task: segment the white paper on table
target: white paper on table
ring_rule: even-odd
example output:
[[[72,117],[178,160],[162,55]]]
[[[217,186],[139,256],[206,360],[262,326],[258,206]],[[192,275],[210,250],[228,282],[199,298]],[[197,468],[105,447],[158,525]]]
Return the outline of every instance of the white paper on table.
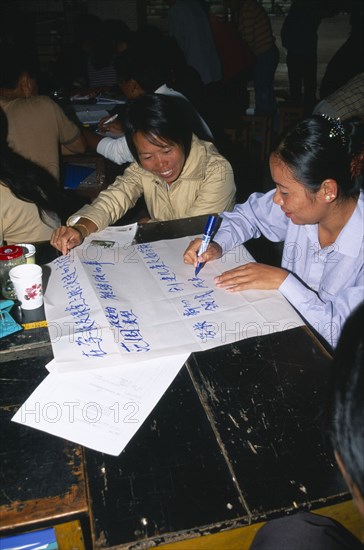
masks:
[[[96,99],[97,104],[105,104],[114,106],[127,103],[126,102],[126,99],[117,99],[99,96]]]
[[[120,352],[113,333],[100,305],[99,299],[89,282],[83,268],[83,263],[92,265],[94,270],[98,267],[98,258],[104,255],[107,247],[113,257],[118,258],[121,250],[125,249],[129,251],[130,245],[135,235],[137,224],[131,224],[127,226],[110,227],[87,238],[82,245],[68,254],[57,259],[49,265],[51,272],[45,293],[47,296],[46,315],[51,341],[56,359],[62,360],[66,354],[69,370],[81,368],[87,364],[89,368],[113,366],[120,363]],[[95,276],[99,290],[109,283],[96,272]],[[76,364],[79,359],[81,364]]]
[[[82,124],[96,124],[104,117],[108,116],[109,112],[105,110],[101,110],[99,107],[98,110],[88,110],[90,109],[84,110],[76,111],[76,115],[79,120]]]
[[[102,137],[109,137],[113,139],[117,139],[124,136],[125,134],[121,132],[120,133],[116,133],[109,131],[102,132],[98,130],[96,130],[95,133]]]
[[[113,241],[120,246],[124,246],[125,247],[130,246],[135,236],[138,226],[137,222],[129,225],[122,226],[118,226],[108,227],[100,232],[94,233],[91,236],[87,237],[80,247],[77,249],[89,248],[93,240],[109,240]]]
[[[62,374],[54,372],[54,361],[47,367],[51,372],[29,397],[13,417],[13,421],[57,436],[98,451],[113,455],[119,455],[137,431],[163,395],[187,359],[187,354],[181,354],[162,358],[133,365]]]
[[[187,354],[238,341],[245,338],[277,332],[302,325],[303,321],[279,291],[250,291],[231,293],[215,287],[214,277],[224,271],[254,260],[242,245],[216,261],[207,263],[195,278],[193,266],[184,264],[182,256],[191,239],[185,238],[134,245],[120,245],[109,248],[94,246],[89,238],[82,247],[75,248],[71,256],[59,258],[50,264],[52,270],[45,296],[46,315],[58,372],[126,364],[180,354]],[[110,229],[91,237],[107,240]]]

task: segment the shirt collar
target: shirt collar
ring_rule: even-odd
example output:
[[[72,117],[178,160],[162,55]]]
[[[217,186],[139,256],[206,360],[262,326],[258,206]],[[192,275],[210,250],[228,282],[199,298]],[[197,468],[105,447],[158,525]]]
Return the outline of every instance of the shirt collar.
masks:
[[[356,207],[354,211],[346,224],[343,228],[335,241],[338,251],[342,254],[347,256],[357,258],[363,245],[364,235],[364,192],[361,190]],[[318,242],[318,224],[306,225],[305,228],[308,236],[312,242]]]
[[[164,83],[153,92],[155,94],[169,95],[168,94],[169,90],[170,90],[165,83]]]

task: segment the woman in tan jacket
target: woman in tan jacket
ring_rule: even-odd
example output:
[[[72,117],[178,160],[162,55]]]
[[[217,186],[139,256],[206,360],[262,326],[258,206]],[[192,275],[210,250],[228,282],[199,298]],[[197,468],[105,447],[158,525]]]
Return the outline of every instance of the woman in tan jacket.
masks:
[[[0,106],[0,239],[0,243],[12,244],[26,242],[35,242],[49,240],[54,229],[59,225],[64,201],[56,180],[46,169],[20,155],[11,149],[7,142],[7,118]]]
[[[236,190],[232,168],[226,159],[220,155],[213,144],[198,139],[192,132],[192,126],[184,106],[185,102],[176,97],[151,94],[137,99],[128,104],[125,123],[125,134],[130,151],[137,162],[131,164],[125,171],[123,175],[116,178],[115,182],[99,195],[92,204],[84,207],[68,219],[67,226],[63,226],[54,231],[50,243],[64,254],[82,242],[85,237],[114,223],[132,207],[143,194],[150,218],[142,221],[163,221],[219,212],[225,210],[230,210],[234,207]]]

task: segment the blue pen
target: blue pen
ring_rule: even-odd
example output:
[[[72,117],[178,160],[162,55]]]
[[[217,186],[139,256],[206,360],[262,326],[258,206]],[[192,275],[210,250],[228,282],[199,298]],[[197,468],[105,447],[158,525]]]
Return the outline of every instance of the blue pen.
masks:
[[[204,230],[204,233],[202,238],[202,242],[198,251],[198,257],[202,255],[207,249],[211,240],[212,235],[214,231],[218,217],[213,215],[210,215]],[[197,276],[203,266],[203,262],[199,262],[195,270],[195,276]]]

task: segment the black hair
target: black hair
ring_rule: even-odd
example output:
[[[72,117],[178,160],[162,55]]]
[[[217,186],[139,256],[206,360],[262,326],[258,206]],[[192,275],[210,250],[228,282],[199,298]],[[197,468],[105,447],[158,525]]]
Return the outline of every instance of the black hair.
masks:
[[[22,156],[11,149],[6,141],[8,125],[6,115],[0,107],[0,184],[5,185],[19,199],[26,202],[34,203],[38,210],[40,217],[44,223],[47,223],[44,213],[53,214],[57,214],[60,219],[64,220],[67,215],[67,200],[65,195],[61,192],[58,182],[54,176],[41,166]]]
[[[128,102],[126,107],[125,122],[125,135],[128,146],[134,158],[139,161],[138,154],[133,139],[134,133],[139,132],[149,141],[154,144],[159,145],[161,141],[171,144],[177,144],[181,146],[187,159],[191,148],[192,136],[192,125],[189,116],[186,116],[188,105],[187,101],[178,97],[155,94],[147,94],[143,96]]]
[[[131,32],[128,26],[122,20],[108,19],[100,23],[97,34],[93,37],[94,47],[90,59],[94,68],[98,70],[113,64],[116,53],[116,47],[119,41],[123,42],[127,45],[131,39]]]
[[[127,24],[123,20],[119,19],[108,19],[103,21],[102,25],[104,30],[103,32],[108,34],[113,43],[114,50],[118,42],[124,42],[127,46],[132,42],[133,33]]]
[[[359,119],[349,119],[342,121],[320,115],[314,115],[299,123],[283,137],[272,153],[279,158],[291,169],[295,179],[302,183],[313,193],[317,192],[325,179],[332,179],[337,182],[339,190],[339,197],[344,198],[352,197],[358,194],[363,185],[363,170],[351,170],[355,159],[364,151],[364,122]]]
[[[333,362],[331,366],[331,374],[328,393],[329,396],[326,409],[326,418],[328,429],[333,446],[340,457],[345,469],[352,481],[357,487],[360,493],[364,498],[364,431],[363,427],[364,413],[364,334],[363,330],[364,322],[364,301],[352,313],[345,324],[335,350]]]
[[[31,78],[37,78],[37,71],[36,66],[32,58],[24,50],[23,52],[17,47],[7,44],[0,44],[0,88],[11,89],[16,89],[20,77],[23,73],[27,73]]]
[[[79,43],[86,39],[91,38],[93,39],[97,33],[99,33],[102,22],[101,18],[94,14],[81,14],[76,16],[73,22],[74,36],[76,42]]]
[[[122,53],[117,56],[114,61],[114,65],[117,75],[118,84],[132,79],[136,81],[145,93],[152,93],[167,81],[166,70],[162,61],[154,62],[150,55],[146,55],[146,52],[137,47],[129,47]]]

